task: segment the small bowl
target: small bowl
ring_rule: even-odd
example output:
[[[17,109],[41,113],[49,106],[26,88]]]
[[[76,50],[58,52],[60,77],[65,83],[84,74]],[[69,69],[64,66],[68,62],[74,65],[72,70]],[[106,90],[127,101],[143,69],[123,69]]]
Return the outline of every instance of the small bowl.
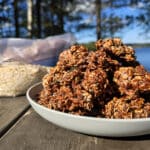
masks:
[[[141,135],[150,134],[150,118],[130,119],[111,119],[103,118],[89,117],[74,115],[67,113],[65,113],[47,108],[41,105],[36,102],[36,96],[42,89],[42,83],[37,83],[28,89],[26,95],[29,102],[33,108],[39,115],[47,120],[52,123],[64,128],[78,132],[86,134],[98,136],[115,137],[120,137],[137,136]]]

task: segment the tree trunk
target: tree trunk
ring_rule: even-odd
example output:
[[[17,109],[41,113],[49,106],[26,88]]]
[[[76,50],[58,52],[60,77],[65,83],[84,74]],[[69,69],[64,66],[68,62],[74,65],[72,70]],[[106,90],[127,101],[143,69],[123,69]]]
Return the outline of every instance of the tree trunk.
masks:
[[[36,13],[37,11],[36,15],[37,19],[37,23],[38,35],[37,35],[39,39],[41,36],[41,0],[37,0],[36,3]]]
[[[19,17],[18,4],[18,0],[14,0],[14,12],[15,26],[15,36],[18,37],[19,37]]]
[[[64,31],[64,24],[63,15],[63,11],[64,5],[63,4],[63,0],[60,0],[59,4],[60,6],[60,11],[58,15],[59,15],[58,18],[59,16],[59,21],[60,33],[63,33]]]
[[[32,37],[32,7],[33,3],[32,5],[32,0],[27,0],[27,25],[28,33],[28,37]]]
[[[97,40],[101,38],[102,37],[101,32],[101,0],[95,0],[96,10],[96,28]]]
[[[113,23],[112,18],[113,20],[113,14],[111,10],[110,18],[108,19],[110,19],[109,24],[110,22],[110,37],[113,38]],[[112,10],[113,6],[113,0],[111,0],[110,3],[110,7]]]

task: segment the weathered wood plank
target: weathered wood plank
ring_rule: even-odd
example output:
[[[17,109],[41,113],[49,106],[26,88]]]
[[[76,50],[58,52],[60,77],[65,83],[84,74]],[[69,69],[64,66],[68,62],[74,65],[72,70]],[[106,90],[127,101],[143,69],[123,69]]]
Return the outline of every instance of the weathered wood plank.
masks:
[[[19,117],[29,108],[29,104],[25,96],[19,96],[21,97],[11,98],[12,97],[6,98],[0,98],[0,138],[10,127],[11,126],[12,126]]]
[[[0,146],[2,149],[9,150],[27,150],[32,150],[34,149],[39,150],[43,149],[44,150],[101,150],[99,149],[108,150],[141,150],[149,150],[150,144],[150,136],[141,137],[133,138],[115,139],[99,137],[95,137],[82,134],[67,130],[54,125],[50,123],[42,118],[31,109],[27,114],[22,117],[18,123],[13,127],[11,131],[3,137],[0,141]]]

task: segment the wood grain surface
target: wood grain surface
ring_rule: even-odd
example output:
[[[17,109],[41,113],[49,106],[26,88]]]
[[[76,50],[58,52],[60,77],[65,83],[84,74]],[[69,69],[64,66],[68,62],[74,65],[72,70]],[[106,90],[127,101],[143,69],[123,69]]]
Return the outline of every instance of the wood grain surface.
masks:
[[[115,138],[96,137],[82,134],[65,129],[59,127],[50,123],[44,119],[42,118],[31,109],[20,119],[20,120],[0,141],[0,148],[4,149],[5,150],[55,150],[149,150],[150,148],[150,137],[149,135],[145,136],[125,138]]]
[[[11,98],[12,97],[6,98],[0,98],[0,137],[11,127],[24,112],[29,108],[29,104],[25,96],[19,96],[21,97]]]

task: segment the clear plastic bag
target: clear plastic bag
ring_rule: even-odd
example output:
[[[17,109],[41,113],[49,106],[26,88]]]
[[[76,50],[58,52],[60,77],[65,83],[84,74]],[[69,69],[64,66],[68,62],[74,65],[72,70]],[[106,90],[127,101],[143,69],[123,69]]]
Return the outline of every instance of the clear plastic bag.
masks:
[[[34,40],[14,38],[9,38],[1,39],[0,42],[0,63],[10,60],[18,61],[22,61],[26,63],[37,64],[48,66],[52,66],[55,65],[56,62],[59,54],[65,49],[69,48],[70,46],[76,42],[76,40],[74,36],[70,33],[68,33],[66,34],[48,37],[44,39],[38,39]]]

